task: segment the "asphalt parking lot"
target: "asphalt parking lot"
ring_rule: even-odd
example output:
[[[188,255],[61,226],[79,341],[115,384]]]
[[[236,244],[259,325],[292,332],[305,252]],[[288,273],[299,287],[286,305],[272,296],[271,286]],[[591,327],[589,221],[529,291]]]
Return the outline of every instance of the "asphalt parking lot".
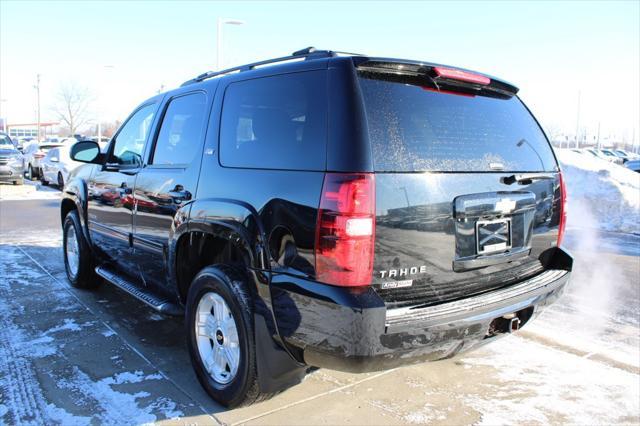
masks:
[[[198,384],[189,364],[181,319],[166,318],[106,283],[94,292],[73,289],[67,285],[62,260],[57,190],[28,185],[22,188],[0,185],[0,415],[0,424],[84,424],[88,423],[135,424],[154,422],[182,424],[542,424],[556,423],[597,424],[640,423],[640,237],[624,235],[595,235],[604,243],[587,247],[580,245],[586,230],[570,229],[568,240],[577,260],[572,285],[561,301],[523,330],[479,350],[451,360],[359,375],[320,370],[309,375],[303,383],[270,400],[237,410],[226,410],[209,399]]]

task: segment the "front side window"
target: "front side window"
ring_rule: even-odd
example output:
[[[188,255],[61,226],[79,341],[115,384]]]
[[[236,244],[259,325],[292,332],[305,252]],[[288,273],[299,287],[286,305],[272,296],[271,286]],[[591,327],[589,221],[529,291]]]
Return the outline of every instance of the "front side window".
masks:
[[[125,124],[116,137],[110,158],[108,163],[113,163],[127,167],[139,167],[142,163],[142,154],[147,137],[152,123],[156,108],[156,104],[149,104],[139,109]]]
[[[327,117],[326,72],[322,71],[310,71],[248,80],[230,84],[225,93],[221,122],[220,137],[220,161],[223,166],[232,167],[301,170],[324,170],[326,157]]]
[[[190,164],[194,157],[201,142],[204,129],[204,123],[206,104],[206,96],[202,93],[194,93],[171,100],[166,110],[157,139],[152,164],[165,165]]]

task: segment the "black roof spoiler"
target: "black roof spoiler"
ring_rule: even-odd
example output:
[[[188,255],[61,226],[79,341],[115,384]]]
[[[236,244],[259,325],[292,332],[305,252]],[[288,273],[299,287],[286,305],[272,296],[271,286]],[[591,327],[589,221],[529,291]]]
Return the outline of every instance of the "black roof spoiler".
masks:
[[[385,74],[396,76],[399,80],[403,77],[412,78],[425,78],[436,86],[445,85],[448,87],[459,87],[468,90],[487,90],[506,97],[512,97],[520,90],[514,85],[492,76],[466,69],[439,64],[387,58],[362,57],[354,58],[354,63],[359,70],[376,74]],[[461,72],[488,79],[489,83],[475,83],[441,75],[437,71],[437,69],[443,69]]]

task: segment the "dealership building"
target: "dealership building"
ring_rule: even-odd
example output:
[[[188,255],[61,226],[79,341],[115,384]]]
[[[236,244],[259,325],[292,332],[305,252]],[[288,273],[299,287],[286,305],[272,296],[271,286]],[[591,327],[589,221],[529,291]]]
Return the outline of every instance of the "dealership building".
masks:
[[[9,122],[6,126],[6,132],[10,137],[15,138],[26,137],[30,137],[37,138],[37,133],[38,123],[9,124]],[[49,135],[52,135],[54,128],[60,124],[57,122],[41,122],[40,125],[41,138],[45,138]]]

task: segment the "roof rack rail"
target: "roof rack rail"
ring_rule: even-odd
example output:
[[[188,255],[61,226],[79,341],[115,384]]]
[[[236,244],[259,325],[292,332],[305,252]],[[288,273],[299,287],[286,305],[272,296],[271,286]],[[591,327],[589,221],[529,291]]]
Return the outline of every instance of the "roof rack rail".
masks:
[[[286,56],[272,59],[265,60],[218,71],[211,71],[201,74],[194,78],[183,83],[180,87],[200,82],[210,78],[238,71],[239,72],[248,71],[263,65],[287,61],[300,58],[313,59],[328,57],[332,57],[345,52],[336,52],[328,50],[318,50],[313,47],[309,47],[293,52],[290,56]]]

